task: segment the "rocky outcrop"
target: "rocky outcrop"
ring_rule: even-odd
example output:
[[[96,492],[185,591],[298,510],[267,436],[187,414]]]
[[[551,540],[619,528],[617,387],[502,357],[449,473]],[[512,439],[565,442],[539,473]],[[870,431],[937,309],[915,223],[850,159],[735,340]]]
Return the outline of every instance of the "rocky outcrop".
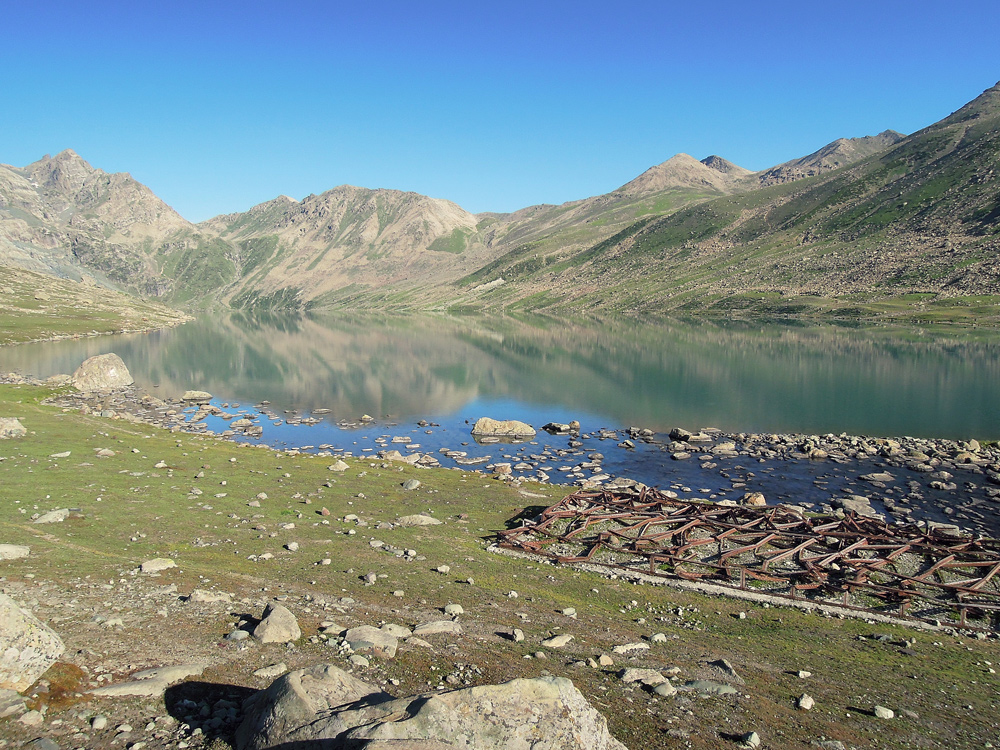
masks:
[[[533,427],[523,422],[515,420],[496,420],[486,417],[481,417],[475,424],[472,430],[473,436],[508,438],[524,438],[533,437],[537,434]]]
[[[499,685],[485,685],[447,692],[434,692],[396,699],[331,665],[320,665],[285,675],[244,703],[245,718],[234,739],[238,750],[294,747],[302,750],[341,747],[364,748],[456,748],[492,750],[625,750],[625,746],[610,736],[605,718],[591,706],[569,679],[551,676],[529,679],[516,679]]]
[[[122,389],[135,383],[124,362],[117,354],[109,353],[92,357],[84,361],[74,373],[71,380],[74,387],[83,392],[106,391]]]
[[[4,417],[0,419],[0,439],[7,439],[21,437],[25,435],[27,431],[26,429],[17,418],[10,418]]]
[[[8,596],[0,593],[0,688],[23,691],[38,679],[56,660],[64,652],[64,646],[58,635],[31,614],[22,609]]]

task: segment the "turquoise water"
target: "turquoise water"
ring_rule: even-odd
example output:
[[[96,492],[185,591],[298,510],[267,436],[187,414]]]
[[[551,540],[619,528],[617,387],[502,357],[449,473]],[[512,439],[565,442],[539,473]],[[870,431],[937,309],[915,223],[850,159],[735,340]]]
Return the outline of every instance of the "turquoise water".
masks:
[[[268,399],[274,411],[330,409],[329,421],[368,415],[405,423],[419,418],[456,424],[482,416],[521,419],[535,425],[575,418],[608,427],[635,425],[660,431],[711,426],[729,431],[832,433],[1000,439],[1000,336],[972,329],[925,330],[761,323],[592,321],[570,322],[545,319],[422,317],[351,317],[262,320],[235,315],[204,318],[177,328],[146,335],[111,336],[0,348],[0,370],[43,376],[72,371],[88,356],[109,351],[120,354],[139,384],[161,397],[177,396],[188,388],[208,390],[224,401],[252,404]]]

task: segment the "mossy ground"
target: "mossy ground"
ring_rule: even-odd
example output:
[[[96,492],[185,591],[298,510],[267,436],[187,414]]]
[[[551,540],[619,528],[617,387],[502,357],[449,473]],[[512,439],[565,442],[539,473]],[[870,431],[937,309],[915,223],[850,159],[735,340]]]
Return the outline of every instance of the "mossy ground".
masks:
[[[1,563],[4,587],[59,631],[69,649],[49,679],[55,684],[77,681],[50,704],[49,720],[89,706],[115,716],[162,714],[162,701],[76,697],[86,686],[74,668],[114,659],[114,679],[125,679],[129,665],[150,666],[158,660],[204,658],[213,664],[199,681],[244,691],[267,684],[251,671],[280,660],[295,668],[324,660],[347,666],[345,657],[317,636],[320,622],[331,619],[346,627],[388,621],[409,625],[445,617],[439,609],[452,602],[464,606],[463,635],[429,637],[434,648],[404,647],[393,661],[377,659],[358,676],[401,695],[435,689],[447,674],[485,683],[549,672],[569,677],[607,717],[613,734],[631,748],[712,748],[736,746],[735,737],[755,729],[768,747],[804,747],[823,737],[866,748],[979,748],[1000,743],[996,709],[1000,683],[988,664],[1000,662],[997,641],[833,618],[700,595],[665,586],[638,585],[580,570],[494,554],[485,550],[494,533],[529,506],[545,505],[563,496],[559,487],[530,485],[518,488],[477,473],[407,467],[370,458],[347,458],[350,470],[331,472],[332,458],[282,453],[44,406],[46,388],[0,385],[0,416],[18,416],[30,433],[0,444],[0,541],[31,546],[29,558]],[[700,677],[727,681],[710,662],[728,658],[742,679],[737,696],[660,698],[619,680],[615,671],[626,666],[681,669],[677,682]],[[240,615],[259,615],[264,602],[277,595],[297,614],[305,635],[295,647],[256,644],[242,650],[222,639]],[[615,656],[615,667],[594,670],[578,662],[658,632],[668,637],[637,656]],[[197,586],[233,592],[235,605],[202,609],[177,600]],[[428,513],[445,522],[441,526],[377,529],[378,523],[412,513]],[[172,557],[179,565],[153,578],[132,573],[144,559]],[[31,515],[62,507],[77,509],[66,523],[32,525]],[[566,649],[543,649],[539,642],[558,631],[576,636]],[[94,612],[123,617],[123,627],[107,629],[88,622]],[[371,546],[373,540],[419,553],[412,562]],[[20,725],[4,719],[0,735],[12,740],[29,739]],[[897,719],[884,722],[869,714],[877,703],[897,710]],[[795,709],[796,698],[807,691],[817,706],[809,713]],[[155,594],[152,585],[176,584],[177,594]],[[134,607],[110,597],[134,590]],[[384,577],[369,587],[360,579],[370,570]],[[93,736],[87,747],[113,747],[113,741]],[[526,631],[524,643],[506,637],[515,626]],[[400,486],[411,477],[423,484],[411,492]],[[578,610],[575,620],[559,613],[567,606]],[[367,526],[342,521],[355,513]],[[357,604],[339,607],[340,597],[352,597]],[[295,553],[283,548],[291,540],[301,545]],[[225,736],[205,741],[225,748]],[[260,493],[260,509],[247,505]],[[548,659],[527,658],[542,649]],[[105,581],[108,591],[88,592]],[[251,561],[269,551],[274,559]]]

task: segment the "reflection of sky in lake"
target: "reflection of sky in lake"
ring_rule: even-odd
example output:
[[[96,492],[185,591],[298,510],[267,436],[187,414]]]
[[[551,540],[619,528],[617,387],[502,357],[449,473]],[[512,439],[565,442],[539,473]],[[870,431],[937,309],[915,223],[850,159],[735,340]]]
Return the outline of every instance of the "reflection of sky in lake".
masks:
[[[121,355],[141,386],[161,397],[179,396],[186,388],[208,390],[224,401],[248,405],[268,399],[275,411],[329,409],[333,421],[366,414],[410,424],[420,418],[441,422],[485,417],[521,419],[534,425],[574,419],[606,427],[641,426],[665,432],[674,426],[749,431],[998,438],[1000,429],[1000,337],[954,328],[941,333],[753,323],[603,321],[588,323],[530,320],[429,317],[308,319],[262,323],[235,315],[209,318],[155,334],[97,338],[0,348],[0,368],[43,376],[72,370],[87,356],[113,350]]]

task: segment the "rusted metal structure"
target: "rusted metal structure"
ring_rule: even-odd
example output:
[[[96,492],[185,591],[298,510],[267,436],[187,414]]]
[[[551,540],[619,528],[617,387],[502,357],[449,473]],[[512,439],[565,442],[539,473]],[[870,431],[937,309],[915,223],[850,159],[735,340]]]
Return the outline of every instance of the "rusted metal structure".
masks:
[[[544,556],[558,563],[599,565],[621,574],[639,574],[696,581],[794,599],[806,599],[836,607],[978,628],[995,628],[1000,607],[1000,540],[953,535],[942,529],[888,524],[881,520],[848,513],[844,516],[809,516],[788,507],[753,507],[680,500],[648,487],[640,492],[578,491],[543,511],[539,517],[500,533],[499,546]]]

